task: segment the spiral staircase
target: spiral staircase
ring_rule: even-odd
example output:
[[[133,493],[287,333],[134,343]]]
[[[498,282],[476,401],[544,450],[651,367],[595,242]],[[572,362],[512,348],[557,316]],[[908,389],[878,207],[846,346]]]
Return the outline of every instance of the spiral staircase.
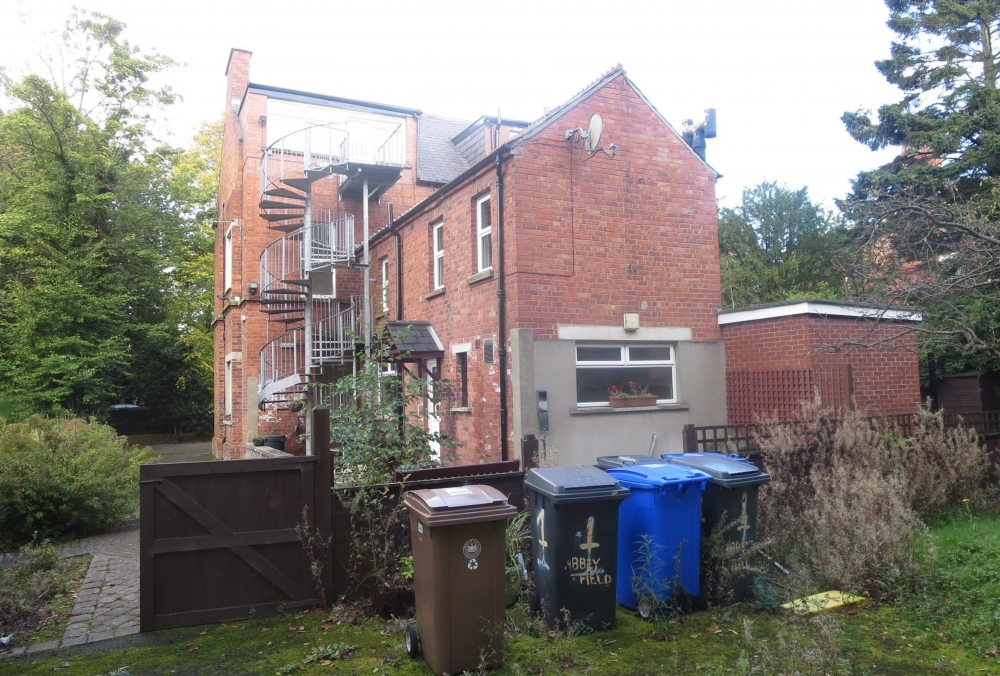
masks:
[[[270,229],[282,234],[263,249],[260,260],[260,304],[268,319],[269,335],[280,334],[265,344],[260,353],[259,408],[271,404],[280,409],[293,407],[300,402],[310,405],[327,404],[327,387],[311,386],[328,365],[353,363],[356,338],[370,321],[359,298],[339,299],[334,294],[331,270],[358,265],[366,269],[368,260],[356,261],[355,217],[336,208],[343,196],[367,195],[369,200],[377,198],[399,180],[405,160],[405,137],[401,125],[395,129],[379,129],[372,125],[313,125],[283,137],[265,149],[262,159],[260,215]],[[367,221],[363,229],[365,239],[368,233]]]

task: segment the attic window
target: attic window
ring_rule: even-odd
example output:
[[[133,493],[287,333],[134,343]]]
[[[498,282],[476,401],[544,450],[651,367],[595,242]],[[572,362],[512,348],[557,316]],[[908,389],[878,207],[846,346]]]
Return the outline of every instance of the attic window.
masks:
[[[493,364],[495,360],[494,340],[490,339],[489,340],[485,340],[483,345],[484,363]]]

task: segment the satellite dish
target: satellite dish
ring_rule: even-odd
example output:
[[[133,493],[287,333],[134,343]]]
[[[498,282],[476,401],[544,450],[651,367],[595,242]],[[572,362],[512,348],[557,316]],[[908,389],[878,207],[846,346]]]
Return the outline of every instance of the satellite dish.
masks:
[[[600,116],[596,113],[591,116],[586,139],[585,148],[588,153],[593,153],[599,148],[599,144],[603,130],[603,122]]]

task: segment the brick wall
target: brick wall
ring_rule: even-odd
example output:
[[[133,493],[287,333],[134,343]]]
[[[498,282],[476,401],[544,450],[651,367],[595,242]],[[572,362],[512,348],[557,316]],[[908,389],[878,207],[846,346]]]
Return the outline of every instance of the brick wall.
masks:
[[[714,173],[701,162],[620,76],[534,137],[526,140],[504,164],[505,229],[508,329],[532,328],[536,340],[555,339],[558,323],[620,326],[624,312],[639,312],[643,327],[691,327],[695,340],[710,341],[721,339],[715,313],[721,302]],[[452,346],[469,343],[468,380],[470,412],[445,413],[441,431],[456,436],[463,445],[453,453],[464,463],[500,460],[500,377],[508,377],[499,363],[483,363],[483,342],[498,339],[498,278],[470,281],[478,272],[476,202],[483,195],[492,195],[494,271],[498,262],[496,167],[489,166],[402,223],[404,318],[430,320],[446,348],[442,378],[458,383],[457,361]],[[588,158],[581,143],[571,144],[565,137],[566,128],[585,127],[595,111],[604,118],[604,143],[620,146],[615,159],[599,154]],[[389,235],[372,248],[373,278],[380,289],[378,261],[387,256],[390,263],[390,318],[396,318],[395,242]],[[445,292],[434,292],[432,227],[444,222]]]
[[[726,348],[726,373],[817,369],[848,364],[852,366],[854,395],[857,407],[871,415],[912,412],[920,405],[919,357],[916,346],[916,335],[912,332],[868,349],[846,347],[838,351],[831,351],[827,346],[846,341],[888,338],[907,331],[911,324],[904,322],[885,322],[876,328],[871,321],[840,317],[800,314],[789,316],[722,325],[722,332]]]

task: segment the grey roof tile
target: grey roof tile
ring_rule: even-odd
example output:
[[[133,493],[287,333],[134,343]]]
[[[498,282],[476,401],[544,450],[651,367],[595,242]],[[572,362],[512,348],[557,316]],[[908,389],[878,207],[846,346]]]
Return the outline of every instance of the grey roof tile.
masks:
[[[418,149],[417,176],[419,180],[446,184],[471,166],[452,142],[452,139],[468,127],[467,122],[425,115],[418,118]]]

